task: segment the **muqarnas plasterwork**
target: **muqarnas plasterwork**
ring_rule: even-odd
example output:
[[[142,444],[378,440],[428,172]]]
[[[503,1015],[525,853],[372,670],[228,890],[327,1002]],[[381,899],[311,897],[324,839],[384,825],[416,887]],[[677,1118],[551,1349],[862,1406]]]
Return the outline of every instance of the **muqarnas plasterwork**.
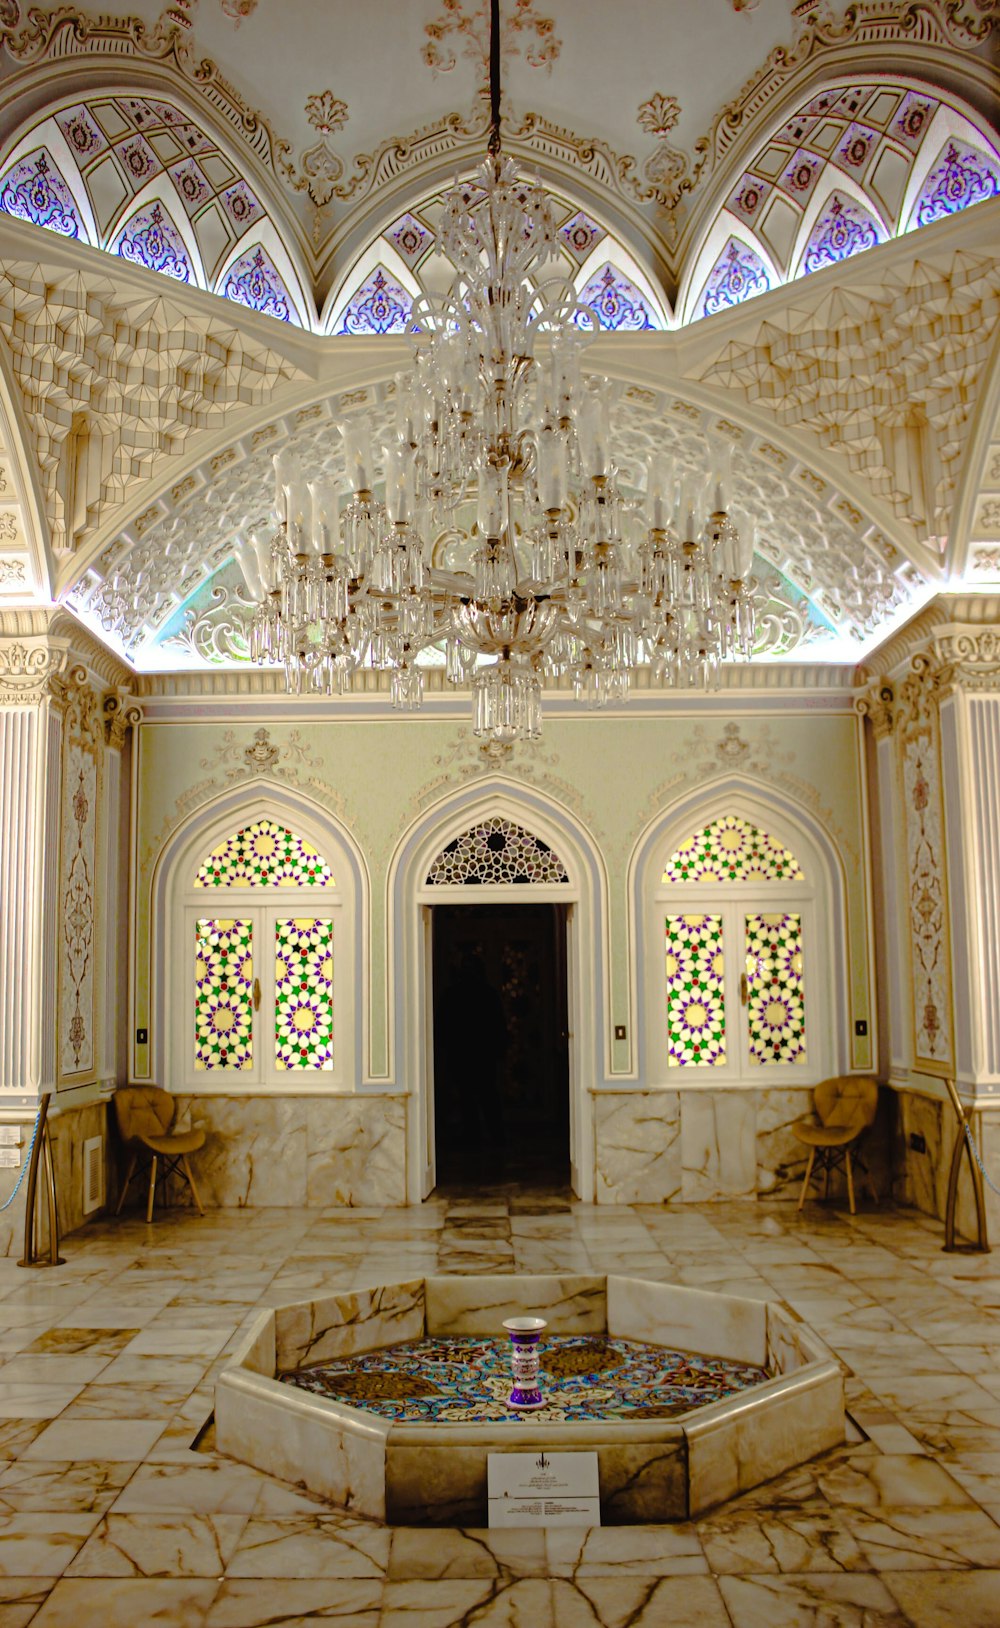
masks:
[[[569,879],[564,863],[543,840],[511,821],[496,815],[482,821],[448,843],[431,865],[425,882],[432,885],[527,884],[567,883]]]
[[[253,923],[249,920],[218,918],[197,920],[195,924],[195,1029],[194,1066],[197,1071],[246,1070],[253,1067]]]
[[[333,873],[313,845],[277,822],[263,818],[224,838],[210,853],[199,867],[194,880],[194,887],[325,887],[333,885]]]
[[[333,922],[312,917],[280,920],[275,924],[275,1064],[278,1071],[301,1070],[330,1072],[333,1068]]]
[[[801,916],[796,913],[751,913],[745,917],[745,963],[747,968],[749,1061],[752,1066],[779,1064],[806,1063],[805,1008],[803,974],[803,933]]]
[[[804,873],[794,854],[776,839],[738,816],[726,815],[714,821],[679,845],[666,864],[662,876],[662,883],[683,883],[695,881],[749,883],[804,880]]]
[[[947,935],[943,835],[936,737],[924,728],[904,744],[903,777],[906,821],[913,1004],[917,1059],[944,1065],[951,1060],[952,1043],[950,1009],[950,953]]]
[[[722,919],[718,915],[689,913],[665,917],[666,1012],[668,1039],[668,1067],[673,1068],[700,1065],[720,1066],[726,1063],[723,931]]]

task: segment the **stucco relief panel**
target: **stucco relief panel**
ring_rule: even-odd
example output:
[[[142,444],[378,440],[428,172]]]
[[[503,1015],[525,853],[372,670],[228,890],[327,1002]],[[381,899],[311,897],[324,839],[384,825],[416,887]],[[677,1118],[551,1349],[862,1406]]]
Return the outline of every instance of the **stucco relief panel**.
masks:
[[[944,840],[939,765],[936,731],[928,724],[904,742],[902,764],[909,883],[909,913],[914,1025],[914,1060],[939,1070],[949,1067],[953,1056],[950,991],[950,947],[948,935]]]
[[[59,927],[58,1032],[59,1071],[62,1078],[89,1074],[95,1065],[96,987],[95,977],[96,881],[101,773],[102,727],[93,692],[84,683],[72,690],[66,707],[62,771],[60,923]]]

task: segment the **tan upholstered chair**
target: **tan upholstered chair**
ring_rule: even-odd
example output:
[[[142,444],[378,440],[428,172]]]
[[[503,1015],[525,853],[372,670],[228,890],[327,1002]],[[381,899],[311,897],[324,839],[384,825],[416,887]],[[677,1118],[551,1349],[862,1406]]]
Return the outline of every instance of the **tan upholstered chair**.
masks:
[[[200,1215],[204,1213],[187,1155],[202,1147],[206,1138],[203,1128],[173,1129],[176,1101],[168,1091],[154,1085],[118,1088],[113,1097],[120,1134],[129,1156],[127,1171],[116,1209],[120,1213],[129,1184],[139,1162],[149,1160],[150,1173],[147,1206],[147,1223],[152,1221],[158,1165],[163,1160],[162,1179],[175,1172],[186,1178]]]
[[[864,1162],[857,1153],[856,1142],[875,1119],[878,1100],[878,1084],[873,1078],[855,1076],[839,1076],[822,1081],[814,1090],[815,1117],[794,1122],[792,1132],[810,1151],[798,1205],[802,1209],[816,1162],[825,1172],[824,1198],[829,1190],[830,1170],[843,1164],[845,1170],[850,1211],[855,1214],[855,1201],[851,1154],[852,1147],[856,1164],[864,1173],[874,1201],[879,1202],[875,1186]]]

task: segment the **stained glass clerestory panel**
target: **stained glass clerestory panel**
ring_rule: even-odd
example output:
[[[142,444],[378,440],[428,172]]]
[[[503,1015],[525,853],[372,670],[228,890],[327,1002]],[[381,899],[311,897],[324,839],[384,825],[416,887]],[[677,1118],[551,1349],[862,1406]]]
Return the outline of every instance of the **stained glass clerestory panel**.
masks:
[[[749,913],[745,918],[745,947],[748,994],[747,1015],[750,1065],[806,1063],[805,1010],[803,980],[803,937],[801,916],[796,913]]]
[[[280,1071],[291,1070],[332,1071],[334,1064],[333,1041],[333,922],[309,917],[278,920],[275,924],[275,1066]]]
[[[194,887],[325,887],[334,885],[333,875],[329,867],[312,845],[285,827],[268,819],[261,819],[227,837],[211,851],[197,871]]]
[[[249,920],[225,919],[197,919],[195,926],[195,1067],[197,1071],[244,1070],[253,1067],[253,924]]]
[[[569,878],[563,862],[543,840],[508,819],[497,816],[481,821],[446,845],[432,863],[426,879],[428,885],[532,884],[568,883]]]
[[[804,873],[795,855],[767,833],[737,816],[728,815],[712,822],[703,829],[682,842],[667,862],[661,878],[662,883],[680,883],[696,881],[751,883],[804,880]]]
[[[665,919],[665,963],[667,998],[668,1066],[672,1068],[695,1065],[723,1065],[726,1059],[724,984],[723,924],[721,916],[706,914],[667,915]]]

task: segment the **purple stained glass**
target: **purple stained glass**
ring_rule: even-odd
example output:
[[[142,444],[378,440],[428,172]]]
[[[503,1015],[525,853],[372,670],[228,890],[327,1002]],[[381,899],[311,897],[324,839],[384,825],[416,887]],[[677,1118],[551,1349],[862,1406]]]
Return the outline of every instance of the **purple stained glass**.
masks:
[[[412,297],[389,279],[383,268],[378,267],[355,294],[343,312],[338,333],[352,335],[369,334],[382,335],[405,332],[409,322],[412,305]]]
[[[936,100],[911,92],[904,98],[894,123],[893,130],[898,139],[915,151],[926,134],[929,123],[939,104]]]
[[[211,189],[205,177],[193,159],[173,167],[170,172],[171,178],[189,212],[193,211],[210,196]]]
[[[0,184],[0,208],[8,214],[68,237],[79,238],[84,235],[69,188],[44,148],[13,166]]]
[[[707,316],[769,290],[770,280],[762,259],[749,245],[731,238],[716,262],[709,276],[702,304],[701,315]]]
[[[650,308],[638,289],[624,274],[609,263],[591,278],[579,295],[580,303],[591,308],[597,315],[602,328],[610,330],[631,331],[651,329],[655,326]],[[575,320],[578,326],[584,326],[582,315],[578,314]]]
[[[224,296],[253,310],[287,322],[292,320],[291,302],[284,284],[270,260],[259,245],[254,251],[241,257],[229,270],[222,291]]]
[[[925,181],[913,215],[913,223],[922,226],[964,209],[972,204],[995,196],[1000,190],[1000,167],[986,153],[950,140],[938,162]]]
[[[837,158],[841,165],[849,169],[860,171],[865,166],[877,133],[865,125],[854,123],[847,130],[837,149]]]
[[[577,260],[582,261],[597,243],[606,234],[590,217],[580,210],[559,228],[559,236]]]
[[[241,180],[233,187],[223,192],[222,201],[228,215],[237,229],[238,234],[242,234],[262,212],[261,205],[245,182]]]
[[[795,154],[788,168],[784,174],[782,184],[785,190],[797,198],[802,204],[811,193],[823,166],[823,160],[814,154],[805,150],[799,150]]]
[[[137,135],[116,149],[118,157],[125,170],[134,190],[138,189],[147,179],[163,167],[151,148],[141,136]]]
[[[158,201],[151,209],[138,212],[132,217],[116,240],[115,248],[119,256],[131,262],[183,282],[190,282],[192,277],[191,265],[180,234]]]
[[[748,221],[755,220],[772,189],[771,185],[752,173],[747,171],[742,177],[738,185],[727,201],[727,207]]]
[[[802,270],[807,274],[844,260],[879,243],[885,234],[873,217],[858,204],[834,193],[814,227],[805,251]]]
[[[86,159],[107,146],[107,141],[91,117],[87,108],[82,105],[65,111],[57,117],[57,123],[78,160]]]
[[[411,266],[418,261],[433,237],[428,228],[411,214],[407,213],[398,220],[386,234],[397,250]]]

